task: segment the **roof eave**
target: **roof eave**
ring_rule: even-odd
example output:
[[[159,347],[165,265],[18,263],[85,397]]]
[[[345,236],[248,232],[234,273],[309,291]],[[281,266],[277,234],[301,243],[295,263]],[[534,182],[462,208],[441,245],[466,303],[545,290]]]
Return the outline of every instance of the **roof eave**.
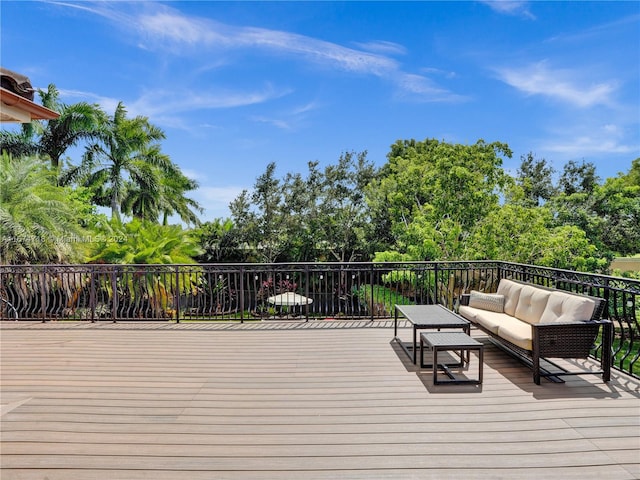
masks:
[[[3,123],[7,122],[16,123],[29,123],[34,120],[49,120],[58,118],[61,114],[33,102],[7,89],[0,87],[0,121]]]

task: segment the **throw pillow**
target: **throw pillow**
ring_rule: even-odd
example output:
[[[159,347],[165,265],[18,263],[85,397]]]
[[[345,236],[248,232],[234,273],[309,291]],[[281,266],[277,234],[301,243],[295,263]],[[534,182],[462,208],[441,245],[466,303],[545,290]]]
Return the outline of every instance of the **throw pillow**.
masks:
[[[495,312],[502,313],[504,312],[504,305],[505,299],[504,295],[484,293],[472,290],[470,293],[469,306],[472,307]]]

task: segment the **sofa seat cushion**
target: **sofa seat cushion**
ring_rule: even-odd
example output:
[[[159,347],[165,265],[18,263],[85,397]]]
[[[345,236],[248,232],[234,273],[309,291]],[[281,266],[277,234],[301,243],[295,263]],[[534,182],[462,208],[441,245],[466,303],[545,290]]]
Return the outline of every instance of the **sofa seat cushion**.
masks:
[[[524,285],[507,279],[501,279],[497,289],[497,294],[505,296],[504,311],[507,315],[515,316],[515,312],[521,291]]]
[[[561,292],[552,292],[540,319],[540,323],[568,322],[590,320],[597,302],[589,298],[578,296]]]
[[[527,285],[524,285],[520,293],[514,317],[530,324],[539,323],[550,296],[552,292]]]
[[[498,330],[501,323],[507,319],[512,318],[505,314],[466,306],[461,306],[459,310],[459,314],[471,322],[479,325],[491,333],[498,334]]]
[[[506,340],[526,350],[532,351],[532,341],[533,333],[531,324],[525,322],[513,317],[508,317],[502,320],[499,325],[497,335]]]
[[[458,313],[459,315],[473,323],[477,323],[476,320],[477,313],[479,310],[475,308],[467,306],[468,305],[461,305],[459,308]]]

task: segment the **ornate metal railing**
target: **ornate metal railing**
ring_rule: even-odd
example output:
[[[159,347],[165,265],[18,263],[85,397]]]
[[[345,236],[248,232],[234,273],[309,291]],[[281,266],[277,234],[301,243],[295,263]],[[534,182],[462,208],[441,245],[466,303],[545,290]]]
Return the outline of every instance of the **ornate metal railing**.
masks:
[[[24,265],[0,266],[0,320],[39,321],[67,320],[80,321],[195,321],[234,320],[241,322],[273,318],[297,318],[307,320],[333,318],[387,318],[392,315],[393,305],[401,303],[426,304],[440,303],[454,309],[460,294],[472,290],[495,291],[500,278],[513,278],[533,283],[604,298],[607,302],[605,316],[614,322],[616,329],[615,354],[616,368],[636,375],[640,374],[640,342],[638,318],[640,314],[640,281],[629,279],[527,265],[490,261],[471,262],[232,264],[176,265]],[[287,295],[299,295],[294,300]]]

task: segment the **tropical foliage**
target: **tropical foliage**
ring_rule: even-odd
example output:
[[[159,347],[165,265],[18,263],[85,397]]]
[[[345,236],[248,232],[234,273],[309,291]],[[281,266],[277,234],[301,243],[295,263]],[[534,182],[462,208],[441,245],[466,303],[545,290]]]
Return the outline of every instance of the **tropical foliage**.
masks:
[[[121,224],[117,219],[109,223],[104,233],[96,236],[91,248],[89,262],[119,264],[184,264],[195,263],[193,258],[200,254],[201,250],[191,233],[178,225],[165,226],[143,220],[134,219],[126,224]]]
[[[89,214],[78,199],[71,196],[71,190],[56,186],[56,174],[38,157],[24,157],[17,162],[5,153],[0,158],[0,257],[3,263],[15,264],[19,263],[64,262],[79,260],[76,248],[83,240],[83,232],[78,221],[81,212],[86,219]]]

